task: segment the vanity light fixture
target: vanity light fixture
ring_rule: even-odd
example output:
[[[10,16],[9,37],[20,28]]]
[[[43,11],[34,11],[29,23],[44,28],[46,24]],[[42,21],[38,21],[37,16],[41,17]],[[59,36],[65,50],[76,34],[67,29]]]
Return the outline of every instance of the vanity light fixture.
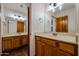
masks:
[[[54,13],[57,7],[58,8],[59,6],[59,10],[62,10],[62,5],[65,3],[50,3],[48,9],[48,11],[50,11],[52,10]]]
[[[49,11],[55,12],[55,7],[57,4],[56,3],[52,4],[50,3],[48,8],[48,12]]]
[[[22,20],[23,21],[27,19],[25,18],[27,17],[23,16],[12,15],[11,17],[15,19],[13,20]]]
[[[13,20],[18,19],[18,16],[14,15],[11,15],[12,19],[13,18],[15,19]]]
[[[19,16],[18,19],[24,21],[27,19],[23,16]]]
[[[50,2],[48,9],[48,11],[52,10],[53,9],[51,4]]]
[[[14,19],[18,19],[18,16],[14,15]]]

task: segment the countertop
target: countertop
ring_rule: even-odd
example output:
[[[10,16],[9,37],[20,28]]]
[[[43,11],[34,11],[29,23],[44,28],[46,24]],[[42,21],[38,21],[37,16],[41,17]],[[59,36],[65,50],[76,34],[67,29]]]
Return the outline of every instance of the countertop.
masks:
[[[57,35],[57,36],[50,34],[36,34],[36,36],[44,37],[47,38],[57,40],[66,42],[71,43],[77,44],[76,40],[76,36],[72,36],[64,35]]]
[[[25,35],[29,35],[26,33],[14,33],[16,34],[12,34],[2,35],[2,37],[6,37],[15,36]]]

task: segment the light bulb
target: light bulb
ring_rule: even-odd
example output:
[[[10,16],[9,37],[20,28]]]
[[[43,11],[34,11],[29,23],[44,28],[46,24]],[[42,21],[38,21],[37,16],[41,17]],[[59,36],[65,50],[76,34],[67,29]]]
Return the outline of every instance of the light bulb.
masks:
[[[52,6],[49,6],[48,9],[48,11],[52,10]]]
[[[62,10],[62,6],[59,6],[59,10]]]
[[[13,19],[18,19],[18,16],[12,15],[11,17],[15,18]]]

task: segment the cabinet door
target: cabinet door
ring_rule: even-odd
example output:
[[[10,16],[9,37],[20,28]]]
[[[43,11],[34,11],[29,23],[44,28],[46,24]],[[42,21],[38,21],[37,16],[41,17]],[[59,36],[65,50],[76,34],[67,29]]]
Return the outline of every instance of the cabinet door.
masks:
[[[43,51],[44,48],[42,47],[44,47],[42,42],[38,41],[35,43],[37,44],[36,47],[36,55],[39,56],[43,56],[44,54],[43,55],[44,49]]]
[[[7,50],[12,49],[12,43],[11,45],[12,39],[10,38],[4,38],[3,41],[3,45],[2,43],[3,49],[3,51]]]
[[[20,37],[13,37],[13,42],[12,40],[13,44],[12,42],[13,48],[17,48],[20,47]]]
[[[22,40],[22,45],[26,45],[27,44],[28,46],[28,37],[29,36],[26,35],[22,36],[21,42]]]
[[[44,48],[44,56],[56,56],[57,54],[57,49],[58,48],[54,47],[48,45],[45,45]]]
[[[3,50],[4,52],[7,48],[7,40],[4,40],[3,38],[3,45],[2,43],[3,48]]]
[[[7,47],[8,49],[12,49],[12,39],[10,37],[7,41]]]
[[[71,54],[65,52],[60,50],[57,51],[57,56],[71,56]]]

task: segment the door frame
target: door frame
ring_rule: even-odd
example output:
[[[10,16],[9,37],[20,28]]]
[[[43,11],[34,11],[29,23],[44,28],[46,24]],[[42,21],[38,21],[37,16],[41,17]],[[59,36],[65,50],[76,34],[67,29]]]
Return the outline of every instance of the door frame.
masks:
[[[31,33],[30,29],[31,25],[30,27],[31,19],[31,3],[29,3],[28,10],[28,56],[30,56],[30,37]]]

